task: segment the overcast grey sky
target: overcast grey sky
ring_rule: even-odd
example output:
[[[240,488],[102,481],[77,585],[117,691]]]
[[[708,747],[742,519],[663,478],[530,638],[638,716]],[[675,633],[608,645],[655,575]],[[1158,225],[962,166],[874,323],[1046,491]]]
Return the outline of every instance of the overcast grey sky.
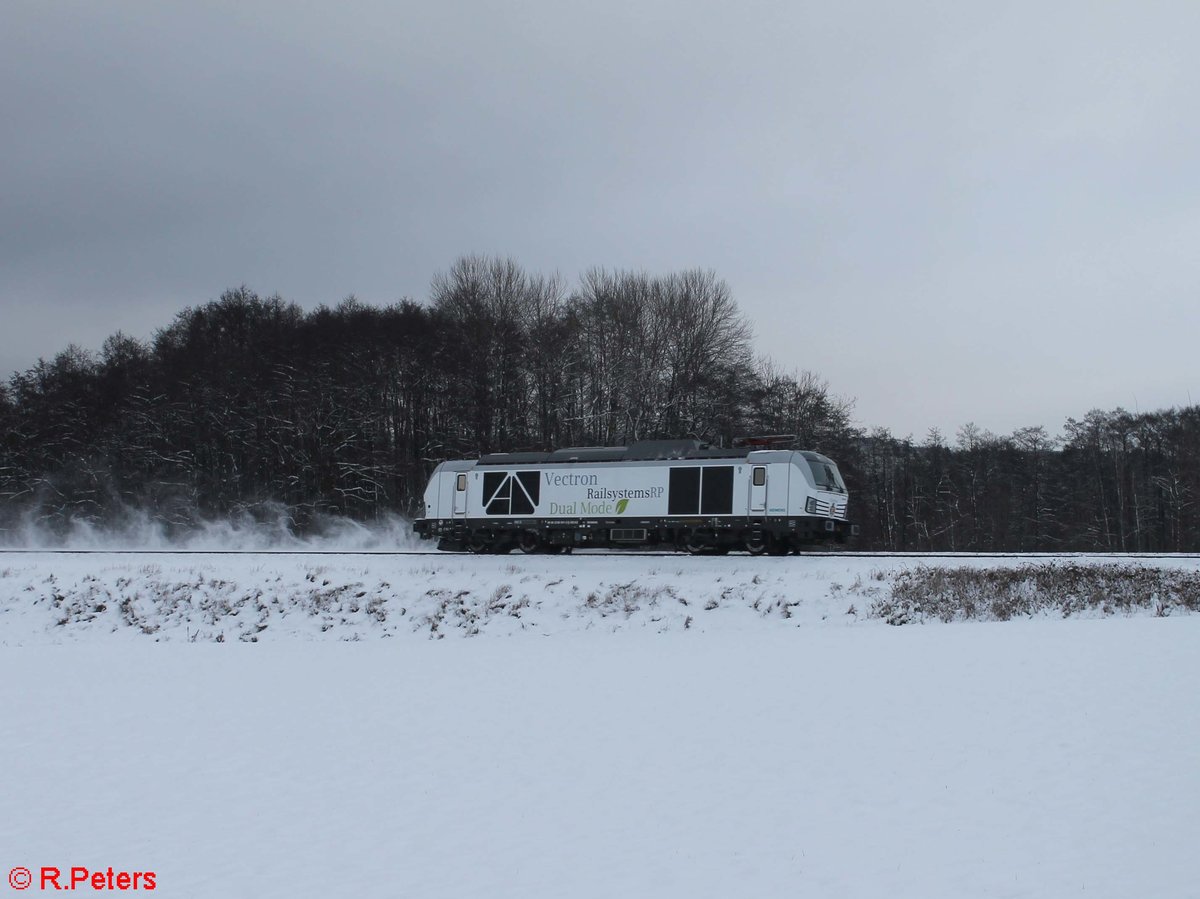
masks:
[[[693,266],[717,270],[755,324],[758,347],[786,367],[814,370],[855,403],[857,421],[915,435],[972,421],[1000,433],[1115,406],[1148,409],[1200,401],[1200,52],[1200,3],[651,3],[486,3],[64,2],[6,0],[0,37],[0,373],[24,368],[74,342],[95,349],[115,329],[146,338],[178,312],[240,284],[312,307],[354,294],[367,303],[426,298],[431,277],[465,252],[512,256],[528,268],[574,276],[591,265],[665,272]]]

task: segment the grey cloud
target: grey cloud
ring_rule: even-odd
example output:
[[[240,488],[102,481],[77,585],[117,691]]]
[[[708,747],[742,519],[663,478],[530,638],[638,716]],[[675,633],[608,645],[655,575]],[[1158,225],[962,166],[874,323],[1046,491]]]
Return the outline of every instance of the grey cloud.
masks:
[[[353,293],[372,303],[425,294],[430,277],[462,252],[508,253],[532,269],[715,267],[757,325],[760,346],[785,365],[818,370],[836,391],[857,397],[860,420],[919,435],[934,424],[949,432],[969,418],[998,431],[1080,415],[1092,406],[1181,404],[1195,381],[1191,336],[1200,325],[1192,258],[1200,225],[1196,119],[1188,113],[1200,81],[1192,44],[1200,9],[1176,4],[1014,4],[995,9],[966,4],[350,4],[324,10],[280,3],[66,5],[24,2],[8,12],[0,43],[0,322],[0,371],[26,366],[73,341],[96,347],[116,327],[146,336],[180,309],[243,282],[311,306]]]

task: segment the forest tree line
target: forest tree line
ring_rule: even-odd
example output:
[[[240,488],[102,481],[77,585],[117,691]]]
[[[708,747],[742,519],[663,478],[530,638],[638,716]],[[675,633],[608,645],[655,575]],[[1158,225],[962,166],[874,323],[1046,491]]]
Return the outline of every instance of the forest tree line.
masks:
[[[621,444],[638,439],[691,436],[722,446],[749,434],[793,434],[796,448],[818,449],[840,462],[864,549],[986,551],[1019,550],[1197,551],[1200,547],[1200,407],[1141,414],[1094,411],[1067,423],[1060,441],[1038,426],[999,437],[965,425],[950,443],[934,432],[919,442],[854,425],[851,407],[813,373],[788,373],[753,352],[751,327],[725,284],[710,271],[688,271],[667,275],[591,270],[575,283],[526,271],[512,260],[465,256],[433,280],[428,302],[404,301],[382,308],[351,300],[307,312],[277,296],[263,298],[243,287],[180,313],[147,343],[116,333],[95,354],[73,346],[0,384],[0,530],[25,520],[61,530],[74,518],[104,524],[135,508],[174,528],[283,503],[300,532],[320,513],[368,520],[389,513],[412,514],[419,502],[429,473],[439,461],[487,452]]]

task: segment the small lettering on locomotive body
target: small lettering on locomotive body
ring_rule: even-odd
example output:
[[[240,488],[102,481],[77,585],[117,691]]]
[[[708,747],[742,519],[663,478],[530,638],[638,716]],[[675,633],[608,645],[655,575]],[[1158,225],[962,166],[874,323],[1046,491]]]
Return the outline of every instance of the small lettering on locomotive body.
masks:
[[[577,502],[567,503],[550,502],[547,514],[568,516],[581,515],[610,515],[619,514],[624,509],[619,509],[611,502],[603,502],[582,500]]]
[[[598,482],[597,476],[593,474],[557,473],[548,472],[544,472],[546,483],[553,486],[595,486]]]
[[[664,487],[651,487],[653,488],[634,489],[624,488],[620,489],[604,488],[588,488],[587,493],[587,499],[604,500],[631,499],[657,499],[662,497],[665,491]]]

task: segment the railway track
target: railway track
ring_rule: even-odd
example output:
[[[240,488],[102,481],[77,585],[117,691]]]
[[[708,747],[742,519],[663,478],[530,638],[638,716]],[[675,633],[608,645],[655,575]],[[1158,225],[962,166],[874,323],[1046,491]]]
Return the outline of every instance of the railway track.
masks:
[[[226,555],[249,556],[371,556],[464,558],[477,557],[469,553],[452,553],[435,550],[332,550],[284,549],[260,550],[150,549],[128,549],[0,548],[0,555],[135,555],[194,556]],[[1111,559],[1115,561],[1143,559],[1200,559],[1200,553],[947,553],[830,551],[801,552],[799,557],[830,558],[904,558],[936,560],[947,559],[1017,559],[1088,560]],[[679,552],[599,550],[584,550],[573,553],[571,557],[691,558],[688,554]],[[734,557],[763,558],[735,552]],[[522,553],[514,552],[509,557],[521,557]]]

